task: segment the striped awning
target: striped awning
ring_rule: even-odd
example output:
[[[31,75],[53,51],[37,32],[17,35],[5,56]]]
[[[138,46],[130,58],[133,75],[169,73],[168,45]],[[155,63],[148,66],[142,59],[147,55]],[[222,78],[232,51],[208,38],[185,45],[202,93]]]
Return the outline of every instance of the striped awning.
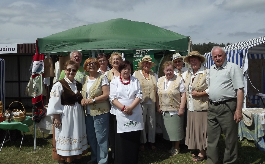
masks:
[[[3,105],[4,108],[5,106],[5,63],[4,59],[1,59],[0,57],[0,101],[2,101]]]
[[[246,59],[264,59],[265,57],[265,36],[257,38],[247,40],[242,42],[240,42],[224,47],[224,49],[226,52],[227,56],[227,60],[230,62],[238,64],[241,68],[245,65],[245,67],[247,67],[247,64],[248,60]],[[211,57],[211,52],[207,53],[203,55],[207,58],[207,61],[205,65],[206,67],[210,68],[214,63]],[[245,68],[244,67],[244,71],[248,70]]]

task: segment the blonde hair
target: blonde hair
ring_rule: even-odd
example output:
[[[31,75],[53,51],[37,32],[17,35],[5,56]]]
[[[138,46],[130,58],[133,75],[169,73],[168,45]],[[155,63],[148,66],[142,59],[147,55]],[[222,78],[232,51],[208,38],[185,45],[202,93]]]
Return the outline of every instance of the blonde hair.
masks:
[[[109,62],[112,66],[112,58],[117,55],[118,57],[119,55],[120,61],[122,61],[122,57],[121,53],[115,52],[113,52],[110,57],[109,60]]]
[[[172,61],[167,61],[165,62],[164,62],[162,67],[163,69],[163,70],[167,67],[171,65],[174,70],[174,65]]]

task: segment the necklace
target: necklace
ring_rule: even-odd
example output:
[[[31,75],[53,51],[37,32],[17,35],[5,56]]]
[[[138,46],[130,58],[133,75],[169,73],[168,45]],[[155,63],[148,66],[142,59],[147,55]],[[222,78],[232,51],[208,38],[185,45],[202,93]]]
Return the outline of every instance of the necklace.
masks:
[[[149,75],[149,73],[148,73],[144,73],[142,70],[142,73],[145,79],[148,80],[149,80]],[[148,77],[145,76],[145,75],[146,74],[148,75]]]
[[[127,85],[130,83],[130,75],[129,77],[129,81],[125,83],[123,81],[121,77],[121,76],[120,74],[120,79],[122,83],[122,84]]]

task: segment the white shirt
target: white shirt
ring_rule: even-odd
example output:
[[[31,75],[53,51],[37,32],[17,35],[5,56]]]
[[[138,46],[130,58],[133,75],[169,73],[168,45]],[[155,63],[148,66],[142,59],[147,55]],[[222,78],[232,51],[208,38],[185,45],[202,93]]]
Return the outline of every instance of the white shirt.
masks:
[[[108,75],[105,73],[108,73],[106,72],[110,70],[110,69],[107,65],[107,69],[104,74],[105,75]],[[103,73],[100,68],[99,68],[97,72],[100,72],[102,75]]]
[[[188,68],[184,67],[182,67],[181,71],[181,75],[184,79],[185,78],[188,70]],[[179,75],[179,70],[175,68],[174,70],[174,74],[177,75]]]

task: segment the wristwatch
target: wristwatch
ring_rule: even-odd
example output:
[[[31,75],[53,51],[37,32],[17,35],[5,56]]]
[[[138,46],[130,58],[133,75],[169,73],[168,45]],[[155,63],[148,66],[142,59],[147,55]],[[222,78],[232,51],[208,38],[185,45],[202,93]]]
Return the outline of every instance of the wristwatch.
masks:
[[[95,98],[91,100],[93,100],[93,104],[94,103],[96,102]]]

